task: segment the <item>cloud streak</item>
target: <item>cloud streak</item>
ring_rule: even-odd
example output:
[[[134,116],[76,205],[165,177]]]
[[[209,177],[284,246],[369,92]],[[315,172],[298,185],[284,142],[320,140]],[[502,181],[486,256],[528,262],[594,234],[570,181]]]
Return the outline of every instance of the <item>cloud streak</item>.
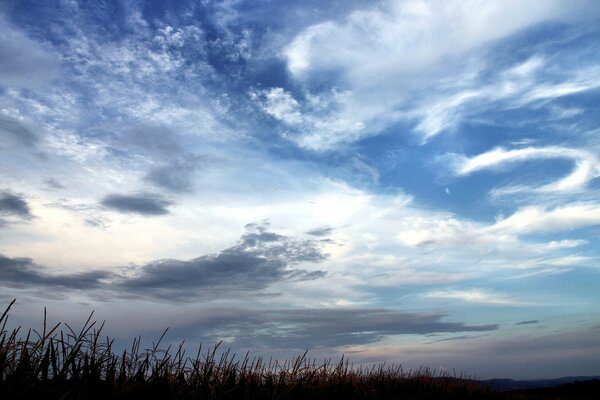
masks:
[[[169,213],[168,206],[172,204],[158,196],[151,194],[125,195],[116,194],[112,194],[105,197],[101,202],[103,206],[121,213],[130,214],[137,214],[147,216],[157,216],[164,215]]]
[[[537,160],[562,158],[572,160],[575,166],[569,175],[552,183],[536,187],[508,187],[495,190],[495,193],[517,192],[522,191],[553,192],[569,192],[584,189],[586,184],[600,175],[600,162],[594,153],[584,150],[561,147],[546,147],[542,148],[528,147],[519,149],[507,150],[503,148],[497,148],[472,157],[457,156],[454,162],[454,172],[459,176],[467,176],[482,170],[491,169],[499,169],[506,165],[524,162],[530,160]]]
[[[330,348],[377,343],[387,336],[459,332],[484,332],[497,330],[498,326],[494,324],[482,325],[469,325],[458,322],[445,321],[446,315],[433,313],[418,313],[387,309],[351,308],[322,308],[318,309],[269,309],[261,311],[247,310],[224,310],[216,316],[212,314],[194,323],[190,323],[185,329],[189,331],[200,330],[205,335],[222,335],[233,339],[229,344],[241,348],[250,348],[259,349],[263,347],[280,350],[298,350]]]
[[[438,298],[455,300],[459,300],[467,302],[493,305],[500,306],[507,306],[518,307],[528,305],[535,305],[531,303],[519,300],[505,294],[494,293],[494,292],[488,290],[472,289],[448,289],[446,290],[438,290],[429,292],[425,294],[425,297],[432,298]]]
[[[505,231],[517,234],[542,233],[558,232],[565,231],[592,226],[600,224],[600,205],[593,203],[577,203],[561,207],[557,207],[553,209],[549,209],[539,206],[528,206],[520,209],[510,216],[497,222],[485,230],[487,230],[492,233]]]
[[[66,289],[83,290],[100,289],[103,285],[103,280],[108,279],[112,274],[105,271],[94,271],[69,274],[49,274],[44,267],[38,265],[28,258],[11,258],[0,254],[0,279],[2,286],[23,289],[41,289],[49,287]]]

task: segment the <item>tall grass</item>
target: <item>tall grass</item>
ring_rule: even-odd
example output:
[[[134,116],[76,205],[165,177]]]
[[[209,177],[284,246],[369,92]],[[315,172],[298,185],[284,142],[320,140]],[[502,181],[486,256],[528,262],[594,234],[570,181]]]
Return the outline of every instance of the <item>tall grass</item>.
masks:
[[[318,363],[306,357],[306,353],[286,362],[245,357],[239,359],[228,351],[221,351],[217,345],[205,351],[201,348],[193,357],[187,356],[183,344],[162,348],[161,344],[167,331],[149,348],[141,349],[139,337],[134,339],[130,349],[118,353],[113,350],[113,340],[101,334],[103,325],[93,321],[93,312],[78,331],[65,323],[47,327],[45,309],[43,331],[29,330],[25,333],[20,327],[10,331],[6,330],[9,311],[16,301],[12,300],[0,318],[0,398],[81,399],[340,399],[448,399],[505,398],[498,392],[476,385],[473,381],[459,377],[438,376],[426,367],[415,371],[404,371],[401,366],[376,365],[370,368],[354,367],[344,358],[335,363],[330,360]]]

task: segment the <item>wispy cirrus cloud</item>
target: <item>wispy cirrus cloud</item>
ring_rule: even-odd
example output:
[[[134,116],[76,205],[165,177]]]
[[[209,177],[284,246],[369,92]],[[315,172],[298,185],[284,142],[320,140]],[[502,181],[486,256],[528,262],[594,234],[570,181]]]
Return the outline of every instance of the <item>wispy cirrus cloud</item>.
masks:
[[[518,243],[518,236],[537,233],[567,232],[576,229],[594,226],[600,224],[600,206],[595,203],[570,203],[564,206],[548,207],[541,205],[533,205],[519,208],[512,214],[506,217],[499,217],[494,223],[488,224],[461,219],[451,214],[441,214],[434,217],[416,213],[401,220],[401,232],[397,235],[398,240],[409,246],[417,246],[437,243],[447,245],[469,244],[478,245],[487,243],[504,244],[508,245]],[[584,245],[588,241],[581,240],[554,240],[541,246],[544,250],[556,250],[572,248]]]
[[[545,192],[571,192],[584,189],[589,182],[600,176],[600,162],[594,152],[580,149],[552,146],[554,147],[530,147],[507,150],[503,148],[496,148],[472,157],[456,156],[451,157],[455,174],[459,176],[467,176],[483,170],[492,169],[500,169],[530,160],[559,159],[573,160],[574,168],[568,176],[548,184],[535,187],[511,186],[493,190],[496,195],[526,191]]]
[[[432,298],[453,299],[467,302],[493,305],[500,306],[509,306],[518,307],[536,305],[535,302],[521,300],[511,295],[486,290],[476,289],[447,289],[445,290],[438,290],[425,293],[424,297]]]
[[[600,205],[593,203],[573,203],[567,205],[548,209],[542,206],[528,206],[520,209],[510,216],[499,221],[487,228],[491,232],[500,232],[504,231],[519,234],[523,234],[539,232],[557,232],[592,226],[600,224]]]
[[[236,338],[229,344],[243,348],[262,348],[268,339],[271,351],[287,349],[299,350],[329,348],[329,349],[355,345],[374,344],[389,336],[402,335],[459,332],[489,332],[499,329],[497,324],[475,325],[446,321],[446,315],[437,313],[419,313],[400,311],[391,309],[346,308],[297,309],[273,309],[261,311],[239,310],[232,315],[225,310],[222,317],[215,316],[200,320],[187,328],[195,327],[213,335],[220,331],[228,337]]]

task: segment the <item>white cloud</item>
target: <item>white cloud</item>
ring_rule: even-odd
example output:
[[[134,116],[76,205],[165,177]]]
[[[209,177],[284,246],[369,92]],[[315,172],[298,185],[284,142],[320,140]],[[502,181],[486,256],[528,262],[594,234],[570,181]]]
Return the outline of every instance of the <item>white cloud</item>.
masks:
[[[494,70],[479,49],[491,46],[498,40],[545,21],[571,22],[597,14],[593,2],[583,1],[567,4],[557,1],[533,1],[526,4],[518,1],[490,2],[474,1],[393,1],[389,0],[371,8],[356,11],[339,21],[327,21],[309,27],[295,37],[283,51],[290,73],[300,82],[310,84],[314,79],[318,84],[325,80],[330,86],[349,94],[343,101],[326,95],[324,101],[329,104],[329,112],[320,118],[330,122],[322,127],[315,123],[297,127],[302,133],[291,138],[307,149],[322,150],[372,135],[397,122],[416,123],[415,130],[424,141],[454,126],[474,113],[491,107],[509,109],[600,87],[596,66],[579,66],[569,70],[551,70],[557,75],[550,78],[545,76],[549,60],[538,54],[501,72]],[[496,74],[493,80],[484,80],[483,75]]]
[[[494,193],[498,195],[504,193],[511,193],[523,191],[552,192],[570,192],[583,189],[588,182],[600,176],[600,162],[594,153],[585,150],[561,147],[528,147],[518,149],[508,150],[497,148],[472,157],[456,156],[453,161],[455,174],[459,176],[466,176],[482,170],[491,169],[498,169],[506,165],[533,159],[547,159],[564,158],[572,160],[575,166],[569,175],[552,183],[536,187],[511,187],[495,189]]]
[[[304,94],[306,99],[302,102],[293,97],[292,94],[279,87],[262,90],[254,90],[249,93],[251,99],[260,107],[263,112],[284,123],[287,129],[284,134],[289,139],[295,141],[302,147],[317,150],[326,150],[345,138],[359,138],[365,128],[365,123],[342,114],[328,113],[326,109],[343,106],[351,98],[351,93],[334,90],[326,94],[314,95],[308,92]]]
[[[302,122],[303,118],[299,110],[299,104],[291,95],[282,88],[278,87],[260,91],[252,91],[250,94],[251,99],[258,103],[264,112],[281,121],[287,124],[297,124]]]
[[[534,305],[534,303],[515,299],[512,295],[497,293],[489,290],[473,289],[450,289],[448,290],[438,290],[427,292],[423,297],[432,298],[437,298],[461,300],[467,302],[504,306],[515,306]]]
[[[89,161],[98,161],[109,153],[107,153],[106,145],[102,142],[97,140],[84,138],[66,131],[55,131],[54,134],[48,135],[45,142],[45,145],[59,155],[73,159],[80,163],[85,163]]]
[[[451,214],[431,211],[427,212],[412,208],[394,220],[397,230],[395,237],[402,244],[409,247],[426,246],[451,246],[457,248],[465,247],[505,249],[518,248],[521,244],[518,238],[522,235],[567,232],[600,224],[600,205],[596,203],[573,203],[551,209],[539,205],[520,208],[511,215],[505,218],[498,218],[494,224],[487,224],[463,219]],[[573,240],[555,240],[545,244],[542,243],[530,248],[538,251],[567,249],[576,247],[586,244],[585,240]]]
[[[515,234],[544,233],[567,231],[591,226],[600,224],[600,205],[593,203],[584,203],[580,204],[572,204],[559,207],[549,210],[541,206],[529,206],[519,209],[509,217],[502,219],[484,230],[490,233],[494,233],[507,232]]]
[[[569,7],[558,1],[531,1],[526,5],[518,1],[413,1],[385,1],[373,9],[353,12],[341,22],[326,22],[310,27],[296,37],[284,52],[291,72],[296,75],[304,74],[314,70],[336,70],[352,81],[365,78],[378,79],[377,73],[382,73],[387,76],[394,71],[396,76],[429,67],[450,54],[458,55],[487,42],[504,37],[523,28],[548,19],[568,19],[576,11],[589,3],[581,2]],[[362,80],[362,84],[371,84]]]
[[[585,245],[589,242],[586,240],[570,240],[566,239],[564,240],[555,240],[551,241],[542,247],[543,251],[551,250],[564,249],[573,248]]]
[[[592,262],[596,261],[595,257],[581,256],[583,255],[572,254],[572,255],[553,257],[549,257],[533,259],[527,261],[519,264],[516,266],[519,268],[527,269],[545,267],[553,267],[562,268],[566,267],[587,266]]]

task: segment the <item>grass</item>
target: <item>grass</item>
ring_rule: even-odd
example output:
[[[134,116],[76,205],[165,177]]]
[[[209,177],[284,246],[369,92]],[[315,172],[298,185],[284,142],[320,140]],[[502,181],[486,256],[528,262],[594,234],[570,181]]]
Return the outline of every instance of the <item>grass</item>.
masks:
[[[141,349],[139,337],[134,339],[130,349],[117,353],[113,352],[113,340],[101,334],[103,325],[92,320],[93,312],[80,330],[74,330],[67,323],[47,327],[45,309],[43,331],[29,330],[25,333],[19,328],[7,332],[6,326],[13,299],[0,318],[0,399],[32,398],[45,399],[275,399],[511,399],[530,397],[500,393],[462,377],[440,376],[425,368],[414,371],[405,371],[399,366],[380,365],[369,368],[353,368],[344,357],[338,362],[325,361],[320,363],[307,359],[306,353],[284,362],[245,357],[238,359],[228,351],[220,351],[219,344],[203,352],[201,348],[192,358],[187,356],[182,343],[176,347],[160,348],[167,330],[151,348]]]

